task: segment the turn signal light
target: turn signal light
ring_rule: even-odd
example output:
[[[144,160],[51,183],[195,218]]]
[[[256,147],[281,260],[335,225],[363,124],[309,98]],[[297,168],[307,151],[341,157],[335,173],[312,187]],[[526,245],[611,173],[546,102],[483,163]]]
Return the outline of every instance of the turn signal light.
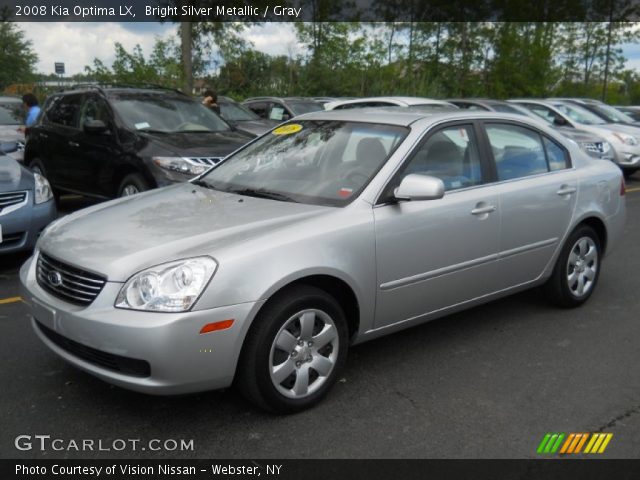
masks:
[[[199,333],[204,334],[216,331],[223,330],[230,328],[234,324],[234,319],[230,319],[207,324],[202,327]]]

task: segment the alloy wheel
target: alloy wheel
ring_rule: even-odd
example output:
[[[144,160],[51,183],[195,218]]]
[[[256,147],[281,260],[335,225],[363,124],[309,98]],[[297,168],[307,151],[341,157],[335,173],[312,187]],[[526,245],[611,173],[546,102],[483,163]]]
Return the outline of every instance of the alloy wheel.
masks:
[[[327,381],[336,364],[339,348],[339,335],[333,319],[325,312],[315,309],[307,309],[297,313],[289,318],[277,333],[271,346],[269,370],[272,383],[281,394],[289,398],[296,399],[304,398],[314,393]]]

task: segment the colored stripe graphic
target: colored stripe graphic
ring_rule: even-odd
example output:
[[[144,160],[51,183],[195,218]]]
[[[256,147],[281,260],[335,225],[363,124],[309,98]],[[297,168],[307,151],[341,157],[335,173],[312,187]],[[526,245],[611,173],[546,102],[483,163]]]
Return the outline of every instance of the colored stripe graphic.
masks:
[[[537,453],[542,454],[551,454],[556,453],[561,443],[565,436],[565,433],[547,433],[543,438],[537,449]]]
[[[590,454],[599,453],[603,453],[608,445],[613,435],[614,434],[608,433],[598,433],[593,435],[590,441],[585,450],[585,453],[592,453]]]
[[[537,449],[537,454],[578,454],[582,453],[593,454],[602,454],[606,449],[613,436],[613,433],[558,433],[550,432],[544,436]]]

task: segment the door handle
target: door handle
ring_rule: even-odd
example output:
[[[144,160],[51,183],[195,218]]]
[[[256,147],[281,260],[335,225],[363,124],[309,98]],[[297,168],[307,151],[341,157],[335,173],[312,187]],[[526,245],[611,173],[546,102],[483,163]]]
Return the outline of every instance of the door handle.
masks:
[[[577,187],[572,187],[568,185],[562,185],[558,191],[556,193],[561,196],[570,195],[576,192],[577,191]]]
[[[74,147],[78,147],[80,146],[79,143],[73,142],[74,141],[69,141],[68,144],[69,146]]]
[[[476,208],[472,209],[470,213],[473,215],[482,215],[490,213],[495,211],[496,207],[493,205],[485,205],[483,206],[476,206]]]

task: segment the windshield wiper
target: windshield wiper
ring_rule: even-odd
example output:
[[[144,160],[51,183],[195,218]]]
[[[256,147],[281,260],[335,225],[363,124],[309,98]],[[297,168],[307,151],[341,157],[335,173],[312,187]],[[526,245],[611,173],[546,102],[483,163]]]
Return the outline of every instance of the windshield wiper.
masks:
[[[162,134],[166,134],[170,133],[169,131],[150,129],[140,129],[139,132],[148,133]]]
[[[272,199],[273,200],[284,201],[298,203],[293,199],[286,195],[275,192],[271,192],[266,190],[246,188],[242,189],[230,190],[229,192],[241,195],[250,196],[258,198]]]
[[[212,185],[207,182],[206,182],[201,179],[196,179],[189,182],[192,184],[206,188],[214,190],[216,190]]]

